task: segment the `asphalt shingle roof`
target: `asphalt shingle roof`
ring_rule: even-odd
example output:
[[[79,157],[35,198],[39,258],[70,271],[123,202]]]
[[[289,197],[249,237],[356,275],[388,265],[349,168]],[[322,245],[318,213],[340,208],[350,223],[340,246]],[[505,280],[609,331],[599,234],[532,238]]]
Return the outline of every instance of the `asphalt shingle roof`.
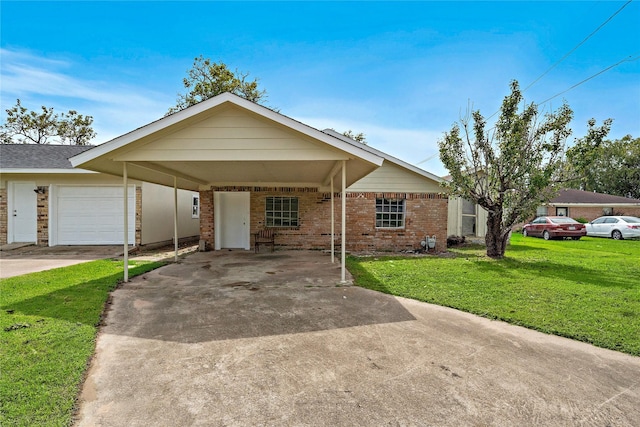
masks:
[[[635,204],[640,203],[640,200],[605,194],[579,190],[575,189],[562,189],[556,197],[549,202],[553,204],[572,203],[597,204]]]
[[[94,147],[95,146],[60,145],[40,144],[0,144],[0,169],[74,169],[68,159]]]

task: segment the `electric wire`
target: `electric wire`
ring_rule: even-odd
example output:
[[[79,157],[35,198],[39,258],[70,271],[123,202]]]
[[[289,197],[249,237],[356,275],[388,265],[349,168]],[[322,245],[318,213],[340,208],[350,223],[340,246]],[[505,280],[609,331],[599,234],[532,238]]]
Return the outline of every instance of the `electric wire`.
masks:
[[[590,38],[594,35],[610,21],[628,5],[634,0],[628,0],[627,2],[608,18],[599,26],[591,33],[560,59],[525,88],[522,90],[525,92],[563,61],[569,56]]]
[[[640,55],[634,58],[631,54],[629,57],[625,58],[618,62],[610,66],[587,78],[572,86],[567,89],[540,102],[536,105],[541,105],[573,89],[603,73],[611,69],[616,67],[625,62],[632,62],[640,59]]]

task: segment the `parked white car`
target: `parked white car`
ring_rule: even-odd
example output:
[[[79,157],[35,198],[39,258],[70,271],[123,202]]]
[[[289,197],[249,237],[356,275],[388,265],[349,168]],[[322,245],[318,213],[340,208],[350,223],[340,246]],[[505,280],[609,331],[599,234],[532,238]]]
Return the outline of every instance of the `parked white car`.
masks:
[[[640,218],[629,216],[604,216],[596,219],[587,224],[586,223],[587,236],[598,237],[609,237],[616,240],[636,238],[640,238]]]

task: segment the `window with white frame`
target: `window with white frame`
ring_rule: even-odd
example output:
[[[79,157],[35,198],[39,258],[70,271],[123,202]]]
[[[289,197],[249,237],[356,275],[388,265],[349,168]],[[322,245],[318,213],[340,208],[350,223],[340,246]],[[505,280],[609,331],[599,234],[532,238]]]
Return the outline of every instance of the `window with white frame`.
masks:
[[[295,227],[299,226],[299,202],[297,197],[270,196],[266,198],[265,219],[265,225],[268,227]]]
[[[536,212],[536,216],[538,217],[543,216],[547,216],[548,212],[548,208],[545,206],[541,206],[537,208]]]
[[[191,207],[192,211],[191,214],[192,214],[192,218],[199,218],[200,212],[199,195],[192,195],[192,203]]]
[[[405,200],[401,199],[394,199],[376,198],[376,228],[403,228],[405,224]]]

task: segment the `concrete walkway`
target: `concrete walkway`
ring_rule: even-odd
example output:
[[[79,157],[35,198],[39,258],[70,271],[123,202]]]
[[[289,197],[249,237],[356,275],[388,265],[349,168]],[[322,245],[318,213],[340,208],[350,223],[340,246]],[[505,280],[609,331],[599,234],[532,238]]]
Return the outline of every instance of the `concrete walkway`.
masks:
[[[3,249],[0,253],[0,278],[5,278],[62,267],[73,265],[94,260],[121,256],[123,253],[123,246],[60,246],[48,247],[20,244],[11,244],[3,247]]]
[[[282,252],[259,254],[221,251],[189,255],[179,262],[138,277],[114,291],[111,309],[97,343],[97,352],[83,388],[77,426],[149,426],[154,425],[207,426],[512,426],[516,425],[601,426],[640,426],[640,358],[634,357],[437,306],[391,296],[351,286],[338,286],[339,266],[330,264],[328,255],[311,252]]]

